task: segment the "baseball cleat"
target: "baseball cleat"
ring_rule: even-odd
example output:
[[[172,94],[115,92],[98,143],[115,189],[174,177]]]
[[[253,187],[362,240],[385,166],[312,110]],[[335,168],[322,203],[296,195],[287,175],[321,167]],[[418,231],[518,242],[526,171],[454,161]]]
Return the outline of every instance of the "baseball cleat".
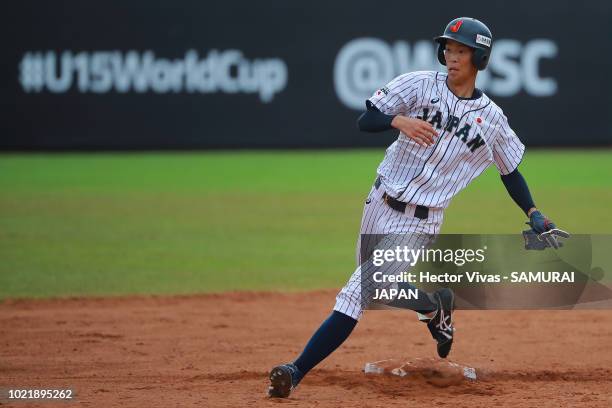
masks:
[[[442,358],[446,358],[450,352],[453,341],[454,329],[452,319],[452,313],[454,309],[454,294],[452,290],[448,288],[445,288],[434,292],[433,296],[438,305],[438,309],[436,314],[427,324],[432,336],[437,342],[437,349],[438,355]]]
[[[299,369],[292,363],[276,366],[271,371],[269,377],[270,381],[270,385],[268,389],[268,396],[274,398],[288,398],[292,390],[296,388],[299,382]]]

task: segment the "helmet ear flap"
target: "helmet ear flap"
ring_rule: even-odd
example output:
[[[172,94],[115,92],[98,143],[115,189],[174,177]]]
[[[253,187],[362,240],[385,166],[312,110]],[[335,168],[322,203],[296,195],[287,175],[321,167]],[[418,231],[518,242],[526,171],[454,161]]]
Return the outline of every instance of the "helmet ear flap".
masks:
[[[444,54],[445,42],[441,41],[440,40],[438,47],[437,57],[439,62],[443,65],[446,66],[446,63]]]
[[[486,51],[482,49],[476,48],[473,53],[472,60],[473,64],[477,67],[478,70],[484,70],[487,66],[489,59],[489,53]]]

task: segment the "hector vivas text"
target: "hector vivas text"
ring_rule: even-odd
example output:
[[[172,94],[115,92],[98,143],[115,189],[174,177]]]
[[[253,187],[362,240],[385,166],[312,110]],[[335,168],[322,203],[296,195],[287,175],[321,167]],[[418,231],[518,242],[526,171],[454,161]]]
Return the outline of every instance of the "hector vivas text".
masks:
[[[488,268],[483,264],[487,247],[476,249],[417,249],[397,246],[393,249],[380,249],[374,250],[371,259],[374,266],[380,268],[371,275],[371,279],[377,286],[372,295],[372,300],[417,299],[420,291],[411,285],[418,284],[486,284],[509,283],[515,284],[566,283],[575,283],[575,271],[535,271],[497,270],[493,272],[483,271]],[[455,264],[452,272],[408,271],[415,266],[418,262],[448,264]],[[479,270],[456,271],[454,267],[461,267],[473,262],[477,263]],[[389,269],[390,264],[395,267]]]

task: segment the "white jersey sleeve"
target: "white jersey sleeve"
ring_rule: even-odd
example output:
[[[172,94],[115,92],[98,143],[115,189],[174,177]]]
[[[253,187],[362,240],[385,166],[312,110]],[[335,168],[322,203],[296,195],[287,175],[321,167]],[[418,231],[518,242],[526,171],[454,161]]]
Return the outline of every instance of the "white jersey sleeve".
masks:
[[[413,108],[417,101],[417,95],[420,90],[421,83],[430,77],[431,73],[424,71],[417,71],[404,74],[397,77],[390,82],[385,86],[375,91],[373,95],[368,99],[367,104],[372,104],[382,112],[388,115],[392,115],[405,114]]]
[[[525,147],[516,134],[509,125],[506,116],[502,114],[502,117],[499,122],[498,127],[498,131],[492,149],[494,162],[500,174],[505,175],[510,173],[516,169],[522,160],[525,149]]]

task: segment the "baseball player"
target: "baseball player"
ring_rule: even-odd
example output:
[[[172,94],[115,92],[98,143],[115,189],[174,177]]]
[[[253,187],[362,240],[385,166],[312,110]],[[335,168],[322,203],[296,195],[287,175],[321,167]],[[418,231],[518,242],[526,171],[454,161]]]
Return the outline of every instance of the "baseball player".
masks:
[[[400,130],[398,138],[387,150],[384,158],[377,170],[377,177],[365,203],[360,230],[360,240],[371,235],[383,236],[384,245],[400,242],[413,248],[424,248],[432,243],[442,224],[444,210],[455,196],[490,165],[495,165],[510,196],[529,218],[529,226],[550,246],[557,247],[557,236],[568,237],[567,233],[560,230],[536,208],[525,180],[518,170],[525,148],[510,126],[501,108],[475,86],[478,71],[487,68],[492,46],[492,35],[486,25],[474,18],[456,18],[448,24],[443,35],[435,38],[438,45],[438,59],[448,72],[421,71],[403,74],[375,92],[366,102],[366,111],[358,119],[359,128],[369,133],[394,129]],[[314,334],[299,357],[291,363],[280,365],[270,371],[269,397],[287,397],[309,371],[341,345],[353,330],[370,300],[370,277],[373,270],[371,259],[366,260],[358,253],[359,262],[356,270],[337,296],[333,311]],[[388,305],[409,308],[417,312],[420,320],[424,321],[437,344],[437,354],[443,359],[450,353],[454,334],[453,324],[454,294],[449,288],[445,288],[432,293],[419,292],[418,301],[401,304],[393,300]]]

